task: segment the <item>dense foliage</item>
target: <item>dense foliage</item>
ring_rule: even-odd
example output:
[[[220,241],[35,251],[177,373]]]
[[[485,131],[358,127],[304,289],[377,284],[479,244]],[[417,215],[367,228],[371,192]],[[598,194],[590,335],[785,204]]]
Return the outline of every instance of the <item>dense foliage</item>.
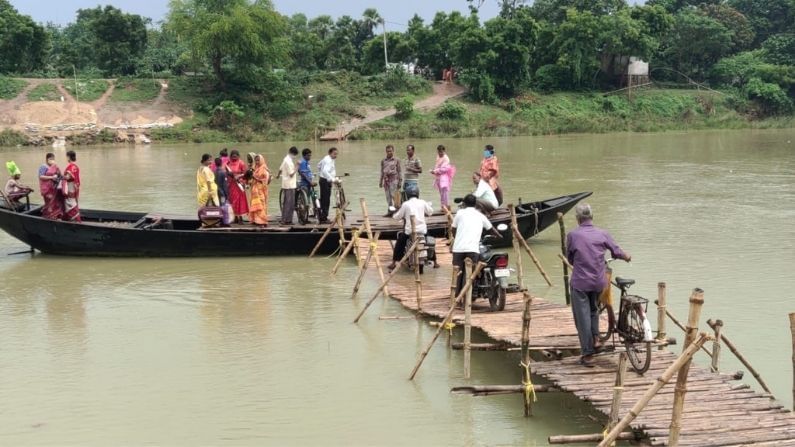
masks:
[[[490,104],[531,91],[612,90],[624,86],[620,69],[630,55],[650,62],[652,79],[681,85],[697,83],[730,90],[747,111],[763,115],[791,113],[795,96],[795,0],[649,0],[640,5],[623,0],[460,0],[469,12],[439,12],[428,22],[415,15],[402,31],[394,31],[375,9],[366,9],[360,17],[322,15],[311,19],[300,13],[287,18],[275,10],[270,0],[171,0],[166,21],[157,24],[110,6],[78,10],[75,22],[64,27],[38,25],[11,7],[7,0],[0,0],[0,74],[65,74],[74,68],[85,77],[130,75],[150,78],[181,74],[201,76],[213,83],[211,111],[224,100],[274,116],[289,116],[300,93],[303,74],[341,70],[369,77],[386,71],[386,65],[402,64],[429,78],[441,79],[443,70],[453,68],[473,99]],[[499,2],[499,16],[482,22],[477,12],[485,1]],[[225,125],[232,117],[218,117]]]

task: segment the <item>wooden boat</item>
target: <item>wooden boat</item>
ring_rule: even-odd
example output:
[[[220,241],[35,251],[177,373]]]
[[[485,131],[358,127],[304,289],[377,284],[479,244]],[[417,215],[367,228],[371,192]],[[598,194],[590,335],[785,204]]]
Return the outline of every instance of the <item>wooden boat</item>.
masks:
[[[49,220],[40,216],[41,206],[25,206],[21,212],[10,209],[2,203],[0,207],[0,229],[42,253],[62,255],[122,257],[183,257],[307,255],[319,241],[327,226],[314,224],[285,226],[272,225],[264,228],[247,225],[238,225],[226,228],[202,228],[197,217],[173,216],[165,214],[95,210],[81,210],[82,223]],[[526,238],[530,238],[556,222],[558,212],[565,213],[591,192],[583,192],[535,202],[525,203],[515,206],[520,233]],[[398,232],[402,230],[402,223],[390,218],[371,218],[373,232],[380,232],[381,239],[395,239]],[[444,214],[436,214],[427,219],[429,235],[443,237],[447,234],[448,220]],[[322,245],[317,253],[332,253],[339,247],[339,236],[335,229]],[[502,223],[510,224],[510,212],[502,207],[489,218],[495,225]],[[349,215],[345,227],[346,238],[350,237],[352,231],[364,223],[362,218]],[[511,242],[510,232],[506,232],[500,244],[507,247]]]

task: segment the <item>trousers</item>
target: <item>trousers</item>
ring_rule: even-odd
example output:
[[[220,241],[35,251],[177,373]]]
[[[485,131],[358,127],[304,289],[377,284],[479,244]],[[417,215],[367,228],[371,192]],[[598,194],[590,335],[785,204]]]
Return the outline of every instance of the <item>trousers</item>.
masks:
[[[456,290],[456,296],[459,295],[465,284],[466,280],[465,259],[471,259],[473,268],[478,263],[479,253],[473,252],[453,252],[452,262],[453,266],[458,266],[460,274],[458,276]]]
[[[332,183],[324,178],[320,178],[319,182],[320,190],[320,220],[323,221],[328,220],[328,216],[330,205],[331,193],[332,187]]]
[[[296,188],[285,188],[283,196],[284,200],[282,208],[282,213],[281,220],[283,224],[292,224],[293,216],[295,210],[295,206]]]
[[[571,307],[578,336],[581,348],[581,356],[591,355],[595,353],[594,344],[594,338],[599,336],[599,331],[598,299],[601,291],[581,291],[572,287],[571,290]]]

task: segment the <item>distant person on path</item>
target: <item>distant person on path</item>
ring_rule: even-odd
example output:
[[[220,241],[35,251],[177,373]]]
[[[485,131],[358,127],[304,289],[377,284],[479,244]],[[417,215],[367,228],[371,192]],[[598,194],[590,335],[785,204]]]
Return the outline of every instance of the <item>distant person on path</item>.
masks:
[[[499,164],[493,145],[486,145],[484,149],[483,158],[480,168],[480,176],[490,185],[494,192],[499,206],[503,203],[503,194],[499,184],[499,179],[500,175],[499,170]]]
[[[248,201],[245,190],[246,179],[244,179],[247,169],[247,165],[240,157],[239,151],[233,149],[230,153],[230,159],[227,165],[228,179],[229,189],[228,187],[229,198],[235,217],[235,223],[243,224],[243,217],[249,213]]]
[[[219,157],[214,160],[214,173],[218,194],[219,204],[223,205],[227,203],[229,199],[229,189],[228,176],[225,169],[222,158]]]
[[[328,150],[328,154],[318,163],[318,171],[320,190],[320,202],[321,206],[320,213],[320,223],[329,223],[328,216],[330,204],[332,185],[339,180],[336,173],[335,161],[338,155],[338,149],[333,147]]]
[[[253,156],[254,163],[252,176],[250,180],[251,190],[251,202],[249,210],[249,216],[251,223],[263,227],[268,226],[268,216],[267,212],[268,202],[268,185],[271,180],[271,175],[264,157],[261,153]]]
[[[64,198],[64,221],[82,222],[78,203],[81,185],[80,170],[76,162],[76,155],[75,151],[71,150],[66,153],[68,164],[64,171],[63,178],[65,185],[63,192]]]
[[[408,198],[394,215],[395,219],[404,221],[404,230],[398,233],[393,252],[392,263],[387,267],[390,271],[397,267],[397,262],[404,257],[409,240],[412,233],[411,216],[415,217],[415,230],[418,237],[425,237],[427,231],[426,216],[433,215],[433,210],[429,203],[423,200],[418,198],[419,190],[412,186],[408,186],[405,191]],[[434,268],[438,266],[434,259]]]
[[[44,202],[41,212],[42,217],[53,220],[59,220],[63,217],[64,209],[64,204],[61,191],[58,187],[62,177],[61,172],[55,161],[55,157],[53,153],[46,153],[46,162],[39,169],[38,173],[39,177],[40,193],[42,195]]]
[[[399,190],[402,180],[402,175],[400,161],[394,157],[394,145],[387,145],[385,149],[386,156],[381,162],[381,173],[379,183],[379,187],[384,189],[387,205],[387,213],[383,216],[388,217],[391,213],[388,208],[396,205],[395,195]]]
[[[440,203],[443,210],[450,211],[449,192],[452,187],[452,180],[455,174],[455,168],[450,162],[445,146],[439,145],[437,148],[437,158],[434,169],[430,173],[435,177],[434,182],[434,186],[440,193]]]
[[[406,148],[407,159],[406,160],[403,187],[404,192],[409,190],[412,187],[416,188],[417,196],[418,198],[420,194],[419,181],[419,176],[422,172],[422,167],[420,159],[415,156],[415,146],[409,143]]]
[[[292,221],[295,210],[295,201],[297,182],[297,170],[294,159],[299,153],[297,147],[291,147],[284,158],[280,167],[280,172],[282,176],[282,190],[284,191],[283,198],[281,222],[282,225],[292,225]]]
[[[196,175],[197,185],[197,200],[199,207],[212,206],[219,206],[218,189],[215,179],[215,175],[213,171],[210,167],[215,162],[210,154],[204,153],[201,158],[201,165],[198,170]]]
[[[603,289],[610,286],[606,278],[605,251],[609,251],[613,258],[631,261],[631,256],[623,251],[615,242],[608,232],[593,225],[592,220],[593,216],[591,206],[585,202],[576,206],[575,211],[579,226],[568,234],[566,240],[567,258],[573,269],[570,283],[571,289],[571,306],[581,348],[580,364],[591,368],[593,355],[600,348],[598,344],[599,328],[598,299]]]
[[[474,172],[472,176],[472,180],[476,187],[476,188],[473,194],[476,199],[476,207],[480,211],[488,216],[497,208],[499,207],[498,201],[494,192],[487,182],[483,180],[479,172]]]
[[[462,204],[464,208],[458,210],[453,220],[452,227],[454,238],[452,252],[453,256],[452,263],[460,268],[461,273],[458,277],[456,292],[456,296],[461,292],[465,283],[465,259],[472,259],[473,266],[478,263],[482,234],[483,230],[491,231],[497,238],[502,238],[501,234],[496,230],[488,219],[481,212],[476,209],[476,200],[473,194],[469,194],[464,197]]]

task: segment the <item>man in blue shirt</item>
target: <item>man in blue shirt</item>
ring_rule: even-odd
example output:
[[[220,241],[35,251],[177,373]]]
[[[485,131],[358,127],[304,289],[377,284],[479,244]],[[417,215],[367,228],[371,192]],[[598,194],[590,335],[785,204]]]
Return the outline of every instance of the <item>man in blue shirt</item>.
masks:
[[[299,165],[298,170],[300,177],[299,187],[309,190],[316,185],[313,180],[313,175],[310,164],[311,157],[312,151],[306,148],[302,150],[302,159]]]

